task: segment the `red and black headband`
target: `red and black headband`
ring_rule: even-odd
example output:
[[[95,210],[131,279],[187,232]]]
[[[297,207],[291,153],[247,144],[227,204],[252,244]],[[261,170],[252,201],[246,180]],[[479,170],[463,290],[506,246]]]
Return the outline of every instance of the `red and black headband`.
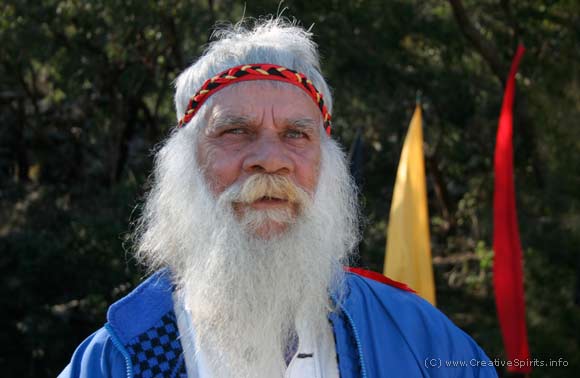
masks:
[[[243,81],[268,80],[280,81],[295,85],[305,91],[319,107],[323,117],[323,126],[328,135],[330,135],[331,127],[331,116],[326,107],[323,100],[323,95],[318,91],[310,80],[303,74],[293,70],[280,66],[272,64],[248,64],[234,67],[224,71],[205,81],[202,86],[189,100],[184,116],[180,119],[177,127],[181,128],[190,121],[205,101],[214,93],[231,84]]]

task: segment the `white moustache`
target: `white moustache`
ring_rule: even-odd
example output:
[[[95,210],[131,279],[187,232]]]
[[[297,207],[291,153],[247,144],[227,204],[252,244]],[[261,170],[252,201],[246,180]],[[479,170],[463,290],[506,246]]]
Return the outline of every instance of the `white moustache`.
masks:
[[[242,183],[233,185],[229,188],[221,195],[221,199],[233,203],[250,204],[258,200],[266,198],[283,200],[298,205],[302,208],[309,205],[312,201],[311,196],[307,191],[292,182],[288,177],[279,175],[267,174],[255,174]]]

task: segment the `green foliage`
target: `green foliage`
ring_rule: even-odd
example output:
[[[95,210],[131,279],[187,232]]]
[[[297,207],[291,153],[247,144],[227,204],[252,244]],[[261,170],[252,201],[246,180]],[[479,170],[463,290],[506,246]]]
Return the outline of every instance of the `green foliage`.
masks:
[[[580,5],[574,1],[463,1],[469,23],[491,50],[491,58],[466,34],[449,2],[430,0],[330,0],[310,1],[285,1],[286,15],[294,16],[312,28],[321,51],[324,74],[335,91],[334,135],[347,147],[361,128],[367,148],[362,198],[368,222],[358,264],[381,271],[392,188],[400,152],[418,89],[422,92],[432,240],[439,307],[480,342],[491,357],[503,357],[501,338],[495,316],[491,279],[492,257],[493,148],[504,77],[518,40],[528,47],[518,77],[515,125],[515,168],[519,222],[524,250],[530,347],[535,358],[563,357],[570,363],[567,369],[539,368],[532,376],[571,377],[580,366],[579,339],[580,309],[573,302],[580,268],[580,170],[580,66]],[[171,83],[179,72],[201,54],[216,20],[238,21],[245,10],[246,17],[277,12],[279,3],[271,0],[242,1],[116,0],[8,0],[0,3],[0,232],[2,300],[4,327],[0,363],[5,376],[55,377],[80,341],[103,323],[107,306],[139,282],[140,274],[122,243],[151,167],[151,151],[175,123]]]

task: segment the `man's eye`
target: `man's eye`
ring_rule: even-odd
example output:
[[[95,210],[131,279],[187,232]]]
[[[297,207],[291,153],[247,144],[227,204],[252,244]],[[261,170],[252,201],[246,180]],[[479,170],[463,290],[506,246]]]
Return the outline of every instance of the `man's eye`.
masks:
[[[245,129],[241,128],[231,128],[233,129],[229,129],[225,131],[224,130],[224,134],[238,135],[242,135],[247,133],[247,131]]]
[[[304,132],[296,130],[289,130],[286,134],[286,136],[292,139],[297,139],[306,137],[306,135]]]

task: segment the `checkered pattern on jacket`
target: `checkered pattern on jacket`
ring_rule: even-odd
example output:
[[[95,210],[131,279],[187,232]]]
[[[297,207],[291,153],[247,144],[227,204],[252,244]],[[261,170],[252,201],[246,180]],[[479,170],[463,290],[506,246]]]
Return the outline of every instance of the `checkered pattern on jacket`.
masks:
[[[145,332],[135,337],[128,343],[127,348],[130,355],[133,367],[133,373],[135,378],[177,378],[186,377],[185,365],[176,321],[176,316],[172,310],[166,314],[152,327]]]

